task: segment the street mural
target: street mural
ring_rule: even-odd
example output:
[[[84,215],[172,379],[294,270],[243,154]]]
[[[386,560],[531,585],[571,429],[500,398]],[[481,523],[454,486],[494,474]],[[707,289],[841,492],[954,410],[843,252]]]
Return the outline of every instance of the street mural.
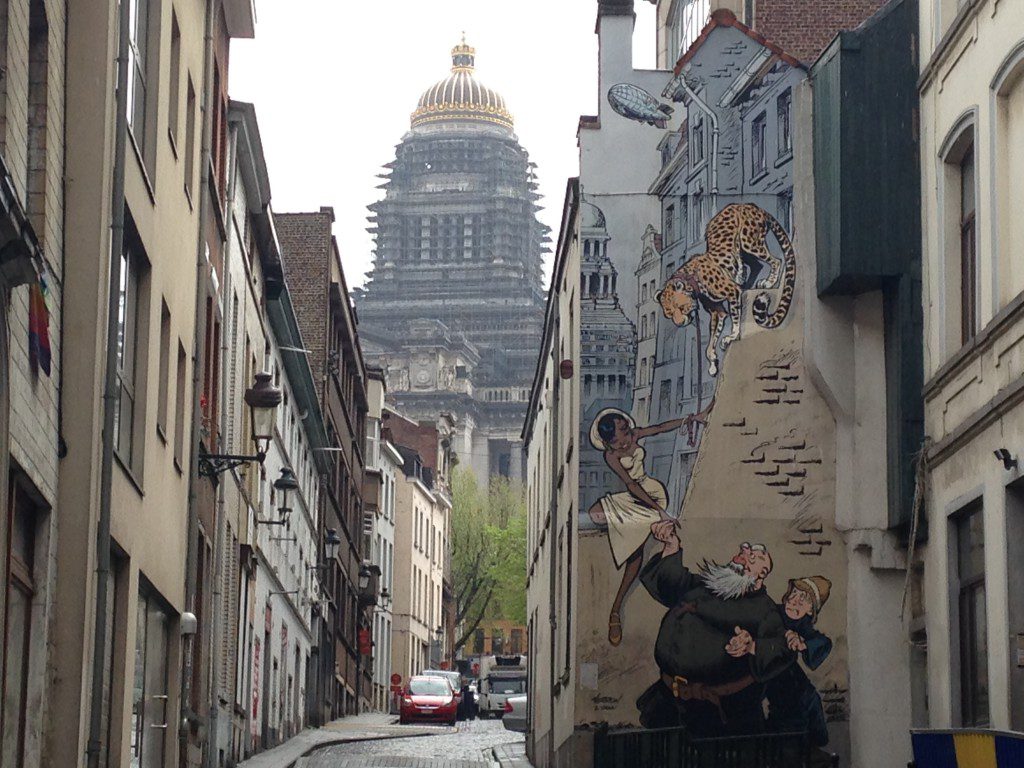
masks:
[[[609,103],[617,113],[628,119],[647,124],[663,129],[667,127],[667,121],[674,111],[673,107],[661,102],[642,88],[628,83],[621,83],[613,86],[609,89],[608,96]]]
[[[587,197],[585,184],[580,226],[582,355],[579,529],[590,554],[601,608],[580,648],[581,687],[595,717],[634,721],[647,728],[682,726],[699,737],[803,731],[814,745],[832,747],[849,712],[845,634],[845,556],[834,529],[834,433],[827,409],[810,382],[802,354],[801,272],[793,235],[792,93],[807,74],[801,64],[738,24],[712,24],[691,48],[661,96],[681,106],[675,115],[644,89],[622,82],[611,87],[606,95],[616,114],[666,130],[658,144],[663,170],[651,190],[662,220],[648,223],[652,208],[631,198]]]

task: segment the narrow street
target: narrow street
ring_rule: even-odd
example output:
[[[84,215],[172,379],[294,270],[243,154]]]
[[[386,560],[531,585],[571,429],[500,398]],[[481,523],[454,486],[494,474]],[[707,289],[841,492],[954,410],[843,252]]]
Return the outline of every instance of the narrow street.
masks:
[[[474,720],[460,723],[455,730],[439,726],[437,735],[401,737],[336,745],[322,748],[298,763],[297,768],[474,768],[493,765],[490,753],[494,747],[523,741],[523,735],[507,731],[499,720]]]

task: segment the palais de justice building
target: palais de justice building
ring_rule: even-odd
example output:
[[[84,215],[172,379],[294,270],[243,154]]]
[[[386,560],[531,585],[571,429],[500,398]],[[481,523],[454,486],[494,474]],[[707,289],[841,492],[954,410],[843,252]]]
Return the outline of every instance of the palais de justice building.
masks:
[[[393,161],[386,166],[385,198],[371,206],[371,230],[377,236],[373,267],[365,287],[355,292],[365,359],[385,369],[389,392],[402,414],[431,422],[448,413],[456,424],[451,443],[463,466],[471,466],[482,481],[494,473],[522,480],[523,470],[520,435],[541,338],[544,308],[541,263],[548,230],[539,222],[534,167],[514,133],[513,120],[503,98],[474,78],[474,50],[463,42],[452,50],[452,74],[424,91]]]

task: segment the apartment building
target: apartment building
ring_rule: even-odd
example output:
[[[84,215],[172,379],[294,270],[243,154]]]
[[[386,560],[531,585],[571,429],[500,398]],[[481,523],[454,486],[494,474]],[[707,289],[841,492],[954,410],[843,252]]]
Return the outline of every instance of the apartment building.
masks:
[[[392,707],[390,685],[392,652],[395,542],[396,520],[396,479],[404,464],[404,458],[391,441],[389,431],[383,428],[386,391],[385,374],[380,368],[368,367],[368,400],[366,458],[366,483],[376,486],[364,495],[375,502],[366,509],[364,524],[364,551],[368,556],[368,564],[379,569],[379,599],[373,610],[372,635],[372,686],[371,703],[374,710],[388,713]]]
[[[195,745],[200,721],[195,693],[205,668],[196,632],[209,616],[198,594],[197,555],[213,531],[199,523],[203,489],[194,472],[200,429],[216,426],[216,379],[203,359],[208,347],[193,341],[205,338],[206,288],[217,265],[215,210],[222,207],[228,47],[232,38],[254,34],[251,3],[133,0],[129,2],[72,2],[67,5],[66,108],[78,116],[67,132],[64,334],[66,355],[61,406],[65,451],[60,466],[59,500],[67,511],[57,518],[57,611],[52,625],[50,709],[44,747],[46,764],[197,764],[202,758]],[[184,721],[192,737],[183,752],[172,725]]]
[[[46,765],[44,725],[50,711],[51,695],[47,665],[56,593],[57,520],[61,515],[58,490],[58,458],[62,449],[60,387],[63,376],[61,318],[65,257],[64,252],[65,8],[62,3],[35,0],[0,4],[0,46],[4,76],[0,84],[0,367],[0,508],[4,516],[0,531],[2,586],[0,595],[0,672],[4,693],[0,711],[0,763],[27,768]]]
[[[601,755],[633,750],[666,727],[706,738],[805,732],[822,754],[865,768],[909,758],[910,656],[899,622],[905,578],[905,541],[912,523],[915,454],[921,446],[919,256],[914,212],[918,207],[914,108],[916,3],[899,0],[833,31],[806,62],[725,7],[713,11],[669,70],[642,70],[632,67],[633,3],[604,0],[598,4],[600,110],[580,121],[580,178],[567,189],[545,329],[524,435],[528,447],[529,491],[530,755],[537,766],[586,765]],[[725,294],[703,280],[709,251],[727,252],[739,242]],[[822,642],[816,659],[782,639],[798,615]],[[807,680],[804,714],[795,717],[781,682],[794,675]],[[740,607],[756,597],[764,611],[748,626]],[[866,477],[878,479],[870,497],[857,491]],[[676,641],[681,635],[705,637],[707,647]],[[721,710],[701,703],[707,690],[721,702]]]
[[[367,401],[367,377],[359,341],[357,324],[332,227],[335,215],[329,207],[318,212],[279,214],[274,218],[283,253],[285,280],[289,285],[306,355],[318,386],[318,399],[325,419],[328,443],[322,450],[330,459],[321,523],[321,539],[327,527],[335,530],[340,539],[335,568],[324,575],[328,590],[326,623],[320,628],[319,700],[324,702],[324,712],[313,722],[322,723],[334,717],[361,712],[368,699],[372,683],[370,663],[364,664],[359,644],[360,630],[370,631],[370,619],[365,610],[376,601],[376,587],[368,580],[363,565],[364,478]]]
[[[920,100],[925,352],[924,370],[925,416],[930,443],[927,455],[927,497],[920,529],[928,536],[919,549],[919,582],[911,612],[911,639],[918,653],[917,725],[935,728],[979,728],[1024,731],[1024,671],[1021,667],[1024,621],[1016,559],[1023,542],[1024,496],[1019,460],[1024,448],[1023,361],[1019,351],[1024,332],[1024,225],[1019,214],[1024,141],[1024,6],[991,0],[936,0],[920,3]]]
[[[424,669],[452,665],[452,638],[451,614],[445,581],[450,578],[450,551],[451,497],[449,473],[455,455],[453,446],[454,422],[445,416],[435,422],[414,422],[389,409],[384,412],[383,428],[403,458],[402,470],[396,474],[395,513],[395,546],[392,651],[392,669],[406,680]]]

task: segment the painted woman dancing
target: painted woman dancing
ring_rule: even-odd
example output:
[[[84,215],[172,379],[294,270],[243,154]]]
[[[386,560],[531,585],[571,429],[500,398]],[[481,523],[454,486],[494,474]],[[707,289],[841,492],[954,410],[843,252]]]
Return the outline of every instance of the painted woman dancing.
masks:
[[[653,524],[667,519],[668,496],[665,487],[661,482],[647,474],[645,466],[645,449],[638,443],[644,438],[678,429],[686,423],[687,419],[677,419],[645,427],[637,427],[631,415],[615,408],[606,408],[599,412],[591,425],[590,438],[595,448],[603,452],[606,463],[626,486],[627,491],[606,494],[591,506],[587,513],[595,523],[606,528],[613,557],[617,568],[624,568],[622,580],[612,606],[609,618],[608,639],[611,645],[618,646],[622,639],[621,607],[626,594],[637,578],[643,563],[643,550]]]

